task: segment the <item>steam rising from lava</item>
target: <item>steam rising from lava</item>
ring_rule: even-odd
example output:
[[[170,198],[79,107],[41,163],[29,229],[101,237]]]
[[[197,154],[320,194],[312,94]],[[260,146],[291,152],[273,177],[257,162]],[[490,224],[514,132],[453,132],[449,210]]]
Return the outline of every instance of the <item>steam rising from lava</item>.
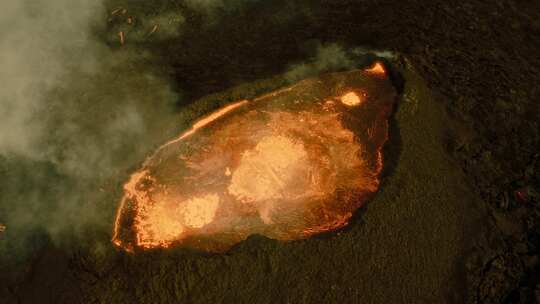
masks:
[[[282,240],[299,239],[346,225],[355,210],[362,206],[366,199],[378,189],[382,162],[381,149],[387,138],[388,120],[395,97],[395,90],[385,75],[384,68],[379,62],[369,69],[330,74],[302,81],[290,87],[250,100],[239,101],[219,110],[198,122],[190,129],[159,148],[127,182],[116,219],[113,242],[125,249],[182,246],[215,252],[224,251],[248,236],[255,233]]]
[[[161,65],[162,61],[153,56],[151,44],[174,40],[176,45],[200,44],[205,38],[195,40],[188,34],[200,26],[204,29],[221,26],[221,19],[248,9],[254,1],[241,0],[229,1],[214,0],[185,2],[185,9],[175,4],[156,6],[132,1],[122,2],[122,7],[108,6],[119,2],[51,0],[47,1],[3,1],[0,5],[0,41],[3,88],[0,93],[0,223],[0,260],[16,258],[23,259],[50,239],[56,245],[82,244],[104,248],[102,237],[95,238],[95,231],[109,230],[111,222],[110,201],[115,194],[114,187],[127,169],[140,162],[153,146],[169,138],[193,116],[192,109],[182,109],[179,116],[173,113],[173,104],[183,104],[178,93],[190,84],[175,81],[172,86]],[[315,74],[328,70],[351,68],[353,61],[347,56],[349,52],[336,45],[320,46],[314,61],[292,67],[286,78],[291,81],[306,78],[307,72]],[[289,22],[309,18],[310,5],[290,2],[265,19],[280,28],[289,28]],[[201,204],[192,203],[181,216],[197,213]],[[209,197],[197,196],[185,202],[201,202]],[[192,130],[195,134],[205,124],[196,124]],[[194,12],[202,18],[190,24]],[[197,225],[189,221],[182,225],[192,229]],[[119,31],[123,32],[124,45],[120,42]],[[193,110],[198,113],[209,104]],[[44,241],[36,245],[35,236]],[[173,230],[173,237],[177,236],[179,230]],[[227,171],[232,176],[234,167]]]

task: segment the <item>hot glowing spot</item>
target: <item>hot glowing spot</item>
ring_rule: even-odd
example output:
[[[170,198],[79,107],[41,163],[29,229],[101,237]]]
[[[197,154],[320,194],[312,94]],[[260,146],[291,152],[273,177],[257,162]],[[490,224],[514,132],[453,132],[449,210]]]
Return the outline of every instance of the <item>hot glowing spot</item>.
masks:
[[[180,239],[185,229],[185,224],[181,219],[181,215],[178,206],[164,202],[157,202],[144,209],[141,209],[141,215],[138,220],[140,227],[144,227],[140,232],[138,236],[138,243],[143,246],[160,245],[165,246],[176,240]]]
[[[197,197],[189,200],[183,205],[183,211],[182,209],[184,223],[188,226],[192,228],[200,228],[212,222],[215,216],[218,206],[219,200],[219,196],[215,194],[208,194],[202,197]]]
[[[362,102],[362,100],[360,96],[354,92],[351,92],[347,93],[341,97],[341,102],[346,105],[349,106],[357,106],[361,104]]]
[[[307,159],[307,153],[301,143],[294,143],[291,139],[281,136],[269,136],[261,140],[252,150],[248,150],[243,154],[238,167],[232,176],[231,182],[228,188],[228,192],[243,201],[250,202],[264,201],[279,198],[284,199],[285,187],[293,182],[293,179],[306,172],[298,172],[308,168]]]
[[[380,62],[375,62],[370,68],[366,69],[366,72],[377,75],[381,75],[382,76],[386,75],[386,71],[384,65]]]
[[[190,129],[163,145],[145,161],[141,169],[133,174],[125,185],[115,224],[113,243],[127,250],[180,246],[215,252],[224,251],[254,233],[281,240],[291,240],[305,238],[314,234],[335,229],[346,225],[354,212],[378,189],[380,172],[383,164],[381,149],[387,138],[388,119],[395,97],[394,89],[387,79],[373,76],[369,71],[356,70],[349,72],[329,74],[315,79],[309,79],[251,100],[242,100],[224,107],[197,122]]]

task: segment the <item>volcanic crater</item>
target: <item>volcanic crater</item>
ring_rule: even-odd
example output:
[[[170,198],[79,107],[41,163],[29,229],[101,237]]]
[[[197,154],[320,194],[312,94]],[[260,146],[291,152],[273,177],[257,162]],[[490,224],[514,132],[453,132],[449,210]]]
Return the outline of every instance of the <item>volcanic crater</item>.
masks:
[[[388,138],[389,120],[398,94],[382,62],[377,61],[367,68],[326,74],[307,79],[249,100],[240,100],[229,104],[194,123],[192,127],[158,148],[129,179],[125,184],[114,227],[113,243],[126,250],[178,247],[185,247],[208,252],[224,252],[253,233],[280,240],[296,240],[344,227],[356,211],[378,190],[384,161],[382,150]]]

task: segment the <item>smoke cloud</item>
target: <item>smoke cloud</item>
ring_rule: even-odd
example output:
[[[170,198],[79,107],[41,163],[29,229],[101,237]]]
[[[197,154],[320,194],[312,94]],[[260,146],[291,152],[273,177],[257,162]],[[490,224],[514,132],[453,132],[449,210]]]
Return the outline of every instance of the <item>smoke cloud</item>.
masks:
[[[67,234],[76,235],[89,226],[98,227],[108,230],[111,224],[112,211],[115,207],[114,194],[129,170],[135,167],[156,144],[170,136],[173,129],[173,106],[179,97],[170,87],[168,80],[144,63],[148,55],[138,49],[110,45],[107,41],[107,19],[110,15],[100,1],[87,0],[81,1],[60,0],[42,1],[21,0],[17,1],[1,1],[0,6],[0,80],[2,86],[0,93],[0,224],[5,225],[5,230],[0,236],[0,257],[14,254],[13,249],[25,246],[19,242],[38,231],[57,241]],[[178,16],[157,16],[149,22],[162,23],[171,19],[178,21]],[[174,35],[179,34],[162,26],[161,34]]]
[[[0,261],[5,257],[21,256],[39,246],[34,235],[42,235],[44,239],[51,239],[58,245],[67,239],[76,241],[89,230],[100,231],[108,238],[122,184],[128,176],[157,145],[174,135],[191,116],[185,113],[174,113],[173,108],[179,97],[159,68],[153,67],[151,56],[144,51],[144,43],[181,37],[186,21],[181,10],[146,10],[144,5],[106,7],[105,1],[85,0],[76,1],[64,0],[37,1],[22,0],[0,2],[0,83],[0,196]],[[210,24],[216,21],[221,11],[229,11],[251,1],[189,0],[183,2],[186,9],[197,12]]]
[[[58,86],[62,77],[65,77],[69,65],[76,63],[68,60],[76,53],[80,54],[89,43],[88,23],[93,22],[94,11],[101,9],[91,1],[83,2],[79,8],[80,14],[75,15],[65,9],[70,2],[57,0],[44,5],[29,1],[2,1],[0,24],[0,63],[3,67],[0,73],[0,79],[4,85],[0,93],[1,108],[0,117],[0,154],[17,154],[35,158],[40,156],[40,152],[34,144],[37,139],[41,137],[42,129],[41,121],[36,121],[35,116],[45,110],[45,93]],[[91,66],[93,58],[89,58],[80,68],[87,71]]]
[[[353,67],[354,62],[343,48],[336,44],[331,44],[327,45],[318,45],[315,57],[311,61],[293,65],[286,74],[286,78],[291,81],[295,81],[306,77],[313,76],[321,72],[332,70],[336,70]]]
[[[0,225],[5,225],[5,231],[0,233],[0,257],[13,256],[18,247],[26,252],[37,246],[33,235],[43,235],[59,244],[66,239],[79,239],[91,226],[94,231],[100,231],[108,238],[118,200],[122,190],[121,185],[155,147],[174,135],[191,116],[185,113],[174,113],[173,106],[178,102],[179,96],[161,70],[151,64],[153,59],[144,49],[144,43],[181,37],[187,19],[181,10],[166,9],[164,13],[144,9],[143,3],[136,8],[118,6],[106,7],[104,1],[86,0],[55,0],[45,1],[20,0],[0,2],[0,81],[2,85],[0,92]],[[313,60],[291,66],[285,77],[292,81],[332,69],[344,69],[353,66],[354,52],[334,44],[317,46]],[[258,0],[189,0],[182,2],[187,10],[198,12],[206,24],[213,26],[220,16],[229,14]],[[284,23],[298,14],[298,10],[282,9],[275,17],[277,23]]]
[[[368,63],[375,57],[391,60],[395,58],[395,53],[388,51],[382,51],[372,50],[360,47],[347,48],[335,43],[329,44],[322,44],[317,41],[313,47],[315,53],[310,60],[292,65],[289,68],[285,75],[288,80],[292,82],[308,77],[314,76],[323,72],[327,72],[340,70],[357,68],[362,65]]]

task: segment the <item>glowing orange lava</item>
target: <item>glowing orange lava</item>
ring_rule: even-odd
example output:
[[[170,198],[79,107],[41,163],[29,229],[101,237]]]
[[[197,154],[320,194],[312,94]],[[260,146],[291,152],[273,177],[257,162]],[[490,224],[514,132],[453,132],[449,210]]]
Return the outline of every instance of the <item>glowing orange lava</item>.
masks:
[[[308,79],[291,86],[254,99],[235,102],[200,120],[190,129],[160,147],[126,183],[115,222],[113,243],[127,250],[176,246],[187,247],[213,252],[222,252],[252,234],[260,234],[274,239],[289,240],[305,238],[314,234],[339,228],[347,224],[353,213],[378,189],[380,172],[383,164],[381,149],[387,138],[388,120],[395,98],[395,91],[388,79],[374,76],[371,69],[329,74],[313,79]]]
[[[235,109],[247,103],[247,100],[242,100],[229,105],[213,113],[207,117],[195,123],[192,128],[183,134],[177,139],[175,141],[169,142],[172,143],[182,140],[189,136],[193,134],[199,129],[204,127],[222,116]]]
[[[359,96],[357,93],[353,92],[348,92],[340,98],[341,102],[346,105],[349,106],[359,106],[363,101],[364,94]]]
[[[375,62],[370,68],[366,69],[366,72],[377,75],[385,76],[386,74],[386,70],[384,66],[381,62]]]

